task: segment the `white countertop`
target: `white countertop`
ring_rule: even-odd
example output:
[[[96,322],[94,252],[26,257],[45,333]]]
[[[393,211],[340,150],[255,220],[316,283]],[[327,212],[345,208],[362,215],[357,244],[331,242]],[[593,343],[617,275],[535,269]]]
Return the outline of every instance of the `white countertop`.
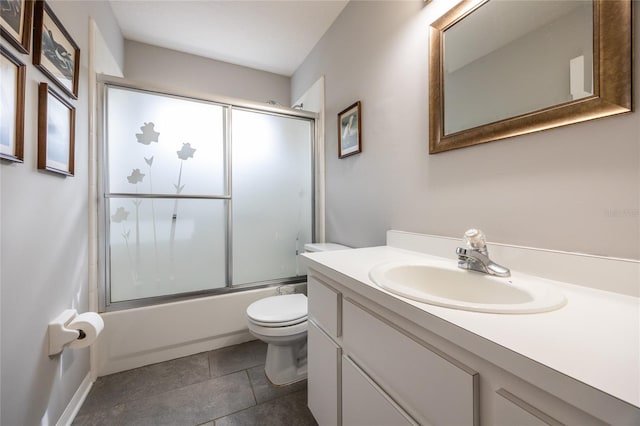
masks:
[[[376,302],[419,324],[422,316],[432,315],[462,329],[599,390],[636,407],[640,407],[640,298],[546,279],[561,288],[568,300],[565,306],[552,312],[533,314],[496,314],[472,312],[441,307],[418,302],[394,295],[380,288],[369,279],[368,270],[381,263],[395,261],[418,261],[431,258],[435,260],[457,262],[454,258],[447,259],[388,246],[304,254],[310,267],[350,287],[348,278],[353,279],[352,284],[361,287],[351,289],[362,293],[366,297],[374,296]]]

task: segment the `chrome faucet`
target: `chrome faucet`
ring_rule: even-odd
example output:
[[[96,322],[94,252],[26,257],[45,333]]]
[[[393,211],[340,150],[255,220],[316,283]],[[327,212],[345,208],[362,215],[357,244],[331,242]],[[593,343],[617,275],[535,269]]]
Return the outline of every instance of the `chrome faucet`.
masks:
[[[501,277],[509,277],[511,273],[509,269],[493,262],[488,256],[488,251],[486,245],[486,239],[482,231],[475,229],[470,229],[465,232],[463,239],[468,247],[459,247],[455,250],[458,257],[458,267],[464,269],[476,271]]]

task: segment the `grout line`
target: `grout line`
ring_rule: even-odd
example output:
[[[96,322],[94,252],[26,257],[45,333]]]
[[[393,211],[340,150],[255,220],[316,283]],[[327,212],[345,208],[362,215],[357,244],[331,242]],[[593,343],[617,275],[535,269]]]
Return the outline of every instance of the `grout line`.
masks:
[[[249,383],[250,389],[251,387],[252,394],[254,398],[255,403],[254,407],[258,405],[257,398],[255,392],[255,391],[251,378],[249,374],[249,369],[245,369],[245,372],[247,376]]]
[[[248,369],[244,369],[245,373],[247,376],[254,400],[254,405],[249,407],[244,408],[218,417],[211,420],[214,424],[214,426],[215,426],[216,421],[220,419],[225,417],[234,415],[253,408],[259,405],[257,401],[252,383],[248,371]],[[240,371],[236,372],[237,373]]]
[[[236,371],[212,378],[211,375],[211,366],[207,357],[209,372],[209,377],[190,383],[183,384],[182,386],[166,388],[156,393],[140,393],[138,396],[117,402],[115,404],[100,408],[90,410],[82,414],[90,414],[109,411],[120,405],[126,406],[126,404],[136,401],[148,399],[158,398],[167,393],[183,390],[188,387],[198,385],[208,381],[220,379],[229,375],[240,373],[241,370]],[[131,372],[145,367],[141,367],[134,369],[114,374],[118,374]],[[158,365],[168,363],[174,360],[170,360],[154,364],[152,365]],[[158,374],[148,375],[155,378]]]
[[[140,394],[137,398],[116,402],[115,404],[106,406],[101,408],[93,409],[87,411],[82,415],[91,415],[102,412],[106,412],[120,405],[124,406],[129,402],[160,397],[167,392],[178,391],[187,387],[203,383],[207,381],[220,379],[226,376],[239,373],[245,371],[254,400],[254,405],[243,409],[236,412],[227,414],[217,418],[225,417],[248,409],[258,405],[256,394],[251,378],[249,374],[249,370],[258,366],[264,365],[264,363],[251,366],[246,368],[233,371],[214,377],[212,375],[212,353],[223,348],[210,351],[205,351],[190,355],[135,368],[105,376],[104,377],[112,376],[117,374],[122,377],[126,377],[137,372],[143,371],[153,366],[169,363],[176,360],[190,357],[202,354],[206,354],[208,371],[208,378],[203,378],[192,383],[188,383],[178,387],[172,387],[156,393],[148,394]],[[250,342],[233,345],[234,346],[243,345]],[[216,418],[209,421],[215,422]],[[156,374],[148,376],[156,376]]]

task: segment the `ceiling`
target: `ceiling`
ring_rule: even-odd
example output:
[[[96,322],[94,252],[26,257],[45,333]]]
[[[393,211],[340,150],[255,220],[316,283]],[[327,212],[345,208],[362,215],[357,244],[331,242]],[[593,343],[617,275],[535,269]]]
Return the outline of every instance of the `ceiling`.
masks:
[[[196,0],[109,0],[125,39],[131,40],[288,76],[292,75],[344,8],[349,0]]]

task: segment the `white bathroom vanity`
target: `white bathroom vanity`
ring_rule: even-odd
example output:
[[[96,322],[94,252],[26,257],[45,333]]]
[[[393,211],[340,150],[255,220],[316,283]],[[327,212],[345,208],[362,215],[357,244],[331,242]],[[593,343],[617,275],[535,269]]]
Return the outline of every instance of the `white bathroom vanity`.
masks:
[[[308,343],[308,386],[309,408],[320,425],[562,425],[640,425],[640,335],[639,262],[493,244],[488,244],[492,257],[512,270],[532,275],[557,288],[566,296],[566,305],[548,312],[528,314],[510,314],[475,312],[427,304],[392,294],[375,284],[368,275],[371,270],[387,262],[457,262],[455,251],[461,240],[389,231],[386,246],[305,255],[308,271],[309,320]]]

